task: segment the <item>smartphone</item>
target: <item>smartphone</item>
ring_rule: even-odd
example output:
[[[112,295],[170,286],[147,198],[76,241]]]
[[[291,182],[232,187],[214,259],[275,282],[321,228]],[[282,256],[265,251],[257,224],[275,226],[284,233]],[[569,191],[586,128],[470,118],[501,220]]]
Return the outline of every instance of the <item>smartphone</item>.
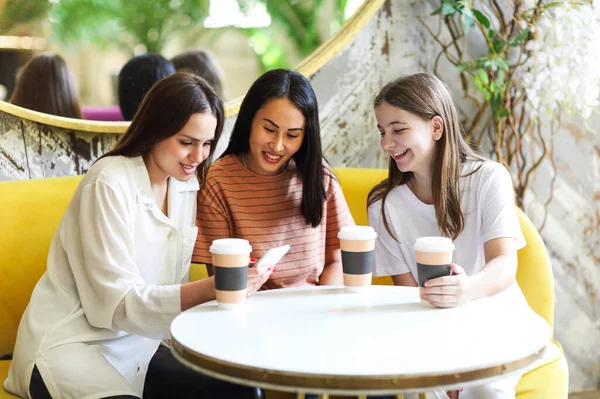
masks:
[[[270,249],[255,263],[253,267],[256,268],[274,266],[279,262],[288,251],[290,248],[289,244],[284,246],[278,247]]]

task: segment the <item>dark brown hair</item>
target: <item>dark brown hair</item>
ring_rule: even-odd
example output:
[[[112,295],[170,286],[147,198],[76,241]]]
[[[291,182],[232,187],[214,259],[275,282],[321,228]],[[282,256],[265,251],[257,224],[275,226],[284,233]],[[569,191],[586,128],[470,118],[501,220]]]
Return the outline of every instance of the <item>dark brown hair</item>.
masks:
[[[458,113],[446,85],[435,76],[427,73],[418,73],[400,78],[385,85],[375,99],[374,106],[386,103],[416,115],[428,122],[437,115],[443,120],[443,134],[436,144],[435,167],[432,180],[432,190],[437,223],[441,233],[455,240],[464,228],[464,218],[460,205],[459,181],[461,170],[461,165],[468,159],[484,161],[469,146],[463,137]],[[381,209],[384,225],[391,236],[395,238],[385,214],[385,201],[391,190],[400,185],[405,184],[412,178],[412,172],[401,172],[393,159],[389,159],[389,177],[373,188],[369,194],[367,204],[369,206],[381,199]]]
[[[82,117],[76,80],[72,72],[66,65],[61,56],[49,53],[42,53],[27,62],[18,76],[15,89],[9,101],[12,104],[36,111],[59,116],[82,119]]]
[[[177,71],[186,71],[194,73],[203,78],[210,84],[211,84],[221,99],[225,100],[224,95],[222,82],[224,78],[224,74],[213,54],[209,51],[205,49],[199,49],[182,53],[171,59],[171,63],[173,64]]]
[[[217,120],[214,139],[212,143],[209,156],[196,170],[202,183],[208,166],[211,162],[217,142],[223,130],[224,118],[223,103],[209,84],[203,79],[193,74],[182,72],[178,72],[161,80],[154,85],[144,98],[135,116],[126,132],[121,138],[114,149],[106,153],[102,157],[119,155],[129,157],[143,156],[150,152],[154,145],[178,133],[186,124],[192,115],[198,113],[211,113]]]

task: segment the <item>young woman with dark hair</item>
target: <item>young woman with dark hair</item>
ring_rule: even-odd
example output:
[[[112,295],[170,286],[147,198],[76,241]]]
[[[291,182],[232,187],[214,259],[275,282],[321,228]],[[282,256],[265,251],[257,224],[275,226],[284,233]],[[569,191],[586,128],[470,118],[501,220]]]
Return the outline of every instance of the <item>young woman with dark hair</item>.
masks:
[[[124,120],[128,121],[132,120],[146,94],[156,82],[176,72],[175,67],[160,54],[146,53],[134,57],[125,64],[121,70],[118,77],[118,92],[119,104]]]
[[[378,233],[375,255],[374,275],[391,277],[396,285],[417,286],[418,276],[414,245],[417,238],[427,236],[444,236],[453,240],[455,247],[451,275],[427,281],[420,289],[421,297],[435,307],[444,308],[459,306],[475,299],[501,293],[516,301],[516,306],[528,306],[515,280],[517,268],[517,250],[524,246],[525,242],[516,213],[512,181],[508,170],[500,164],[483,159],[473,151],[463,137],[458,113],[447,88],[439,79],[429,73],[420,73],[399,78],[387,84],[376,97],[374,105],[381,147],[390,157],[388,178],[374,188],[368,198],[369,221]],[[519,375],[485,385],[467,388],[460,393],[460,398],[514,398]],[[457,397],[459,392],[453,392],[452,396]]]
[[[146,96],[128,130],[114,149],[99,159],[82,179],[57,230],[49,251],[47,269],[36,286],[19,328],[13,361],[4,385],[7,390],[22,397],[41,398],[199,398],[259,398],[262,391],[219,381],[197,373],[179,363],[160,341],[169,338],[169,324],[180,312],[215,298],[214,278],[187,283],[191,256],[197,229],[195,225],[196,196],[203,173],[210,160],[223,126],[223,104],[214,91],[202,78],[186,73],[177,73],[158,82]],[[268,278],[267,271],[251,269],[248,278],[249,293]]]
[[[197,222],[199,229],[193,258],[195,262],[207,263],[211,273],[209,247],[212,240],[225,237],[236,237],[250,240],[253,250],[252,256],[261,257],[267,249],[288,244],[292,247],[285,257],[278,263],[276,271],[262,288],[269,289],[304,285],[342,284],[341,257],[337,235],[340,227],[354,223],[338,182],[322,156],[317,100],[309,81],[297,72],[286,70],[272,70],[261,76],[252,86],[242,102],[227,149],[222,157],[211,166],[199,198]]]
[[[65,117],[82,119],[82,115],[79,100],[79,95],[76,81],[72,72],[68,67],[61,56],[49,53],[43,53],[28,61],[19,74],[15,88],[9,102],[15,105],[40,112]]]

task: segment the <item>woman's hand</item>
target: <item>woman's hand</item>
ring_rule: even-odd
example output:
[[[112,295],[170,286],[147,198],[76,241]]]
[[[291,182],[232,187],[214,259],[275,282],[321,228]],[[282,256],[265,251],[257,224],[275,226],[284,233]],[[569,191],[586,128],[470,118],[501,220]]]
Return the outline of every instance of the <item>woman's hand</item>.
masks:
[[[471,291],[471,282],[469,278],[465,273],[463,268],[456,264],[451,264],[453,275],[433,279],[424,283],[425,287],[420,287],[420,292],[421,298],[427,300],[433,306],[441,308],[456,307],[472,300]]]
[[[247,297],[253,294],[260,289],[265,282],[269,279],[271,275],[275,272],[276,268],[272,266],[267,267],[263,267],[259,268],[251,267],[248,268],[247,293]]]

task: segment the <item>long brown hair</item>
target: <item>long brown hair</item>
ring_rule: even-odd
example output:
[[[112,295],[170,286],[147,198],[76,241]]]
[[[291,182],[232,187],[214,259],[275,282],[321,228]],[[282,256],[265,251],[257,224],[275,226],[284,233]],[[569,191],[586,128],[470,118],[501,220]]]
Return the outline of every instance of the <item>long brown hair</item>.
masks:
[[[437,115],[443,120],[444,130],[442,135],[436,144],[435,166],[432,181],[432,190],[437,222],[440,232],[445,236],[456,239],[464,227],[464,217],[461,211],[460,203],[459,182],[462,164],[468,159],[484,161],[472,150],[464,139],[458,113],[453,101],[445,84],[432,74],[426,73],[418,73],[399,78],[385,85],[376,97],[374,103],[374,107],[386,103],[416,115],[428,122]],[[391,229],[385,213],[385,202],[390,191],[399,185],[406,184],[413,176],[413,172],[401,172],[393,159],[390,159],[388,177],[372,189],[368,196],[367,207],[381,199],[381,208],[384,225],[392,237],[396,238]]]
[[[42,53],[27,62],[18,76],[16,86],[9,102],[16,105],[36,111],[59,116],[82,119],[78,90],[75,78],[71,70],[67,67],[65,62],[61,56],[49,53]]]
[[[190,73],[178,72],[161,80],[154,85],[144,98],[134,118],[125,133],[114,148],[99,158],[118,155],[129,157],[143,156],[149,153],[155,144],[172,136],[181,131],[193,114],[210,112],[217,120],[214,139],[211,146],[209,155],[198,168],[197,173],[203,183],[207,168],[210,164],[219,138],[223,130],[224,118],[223,103],[214,90],[204,79]]]

